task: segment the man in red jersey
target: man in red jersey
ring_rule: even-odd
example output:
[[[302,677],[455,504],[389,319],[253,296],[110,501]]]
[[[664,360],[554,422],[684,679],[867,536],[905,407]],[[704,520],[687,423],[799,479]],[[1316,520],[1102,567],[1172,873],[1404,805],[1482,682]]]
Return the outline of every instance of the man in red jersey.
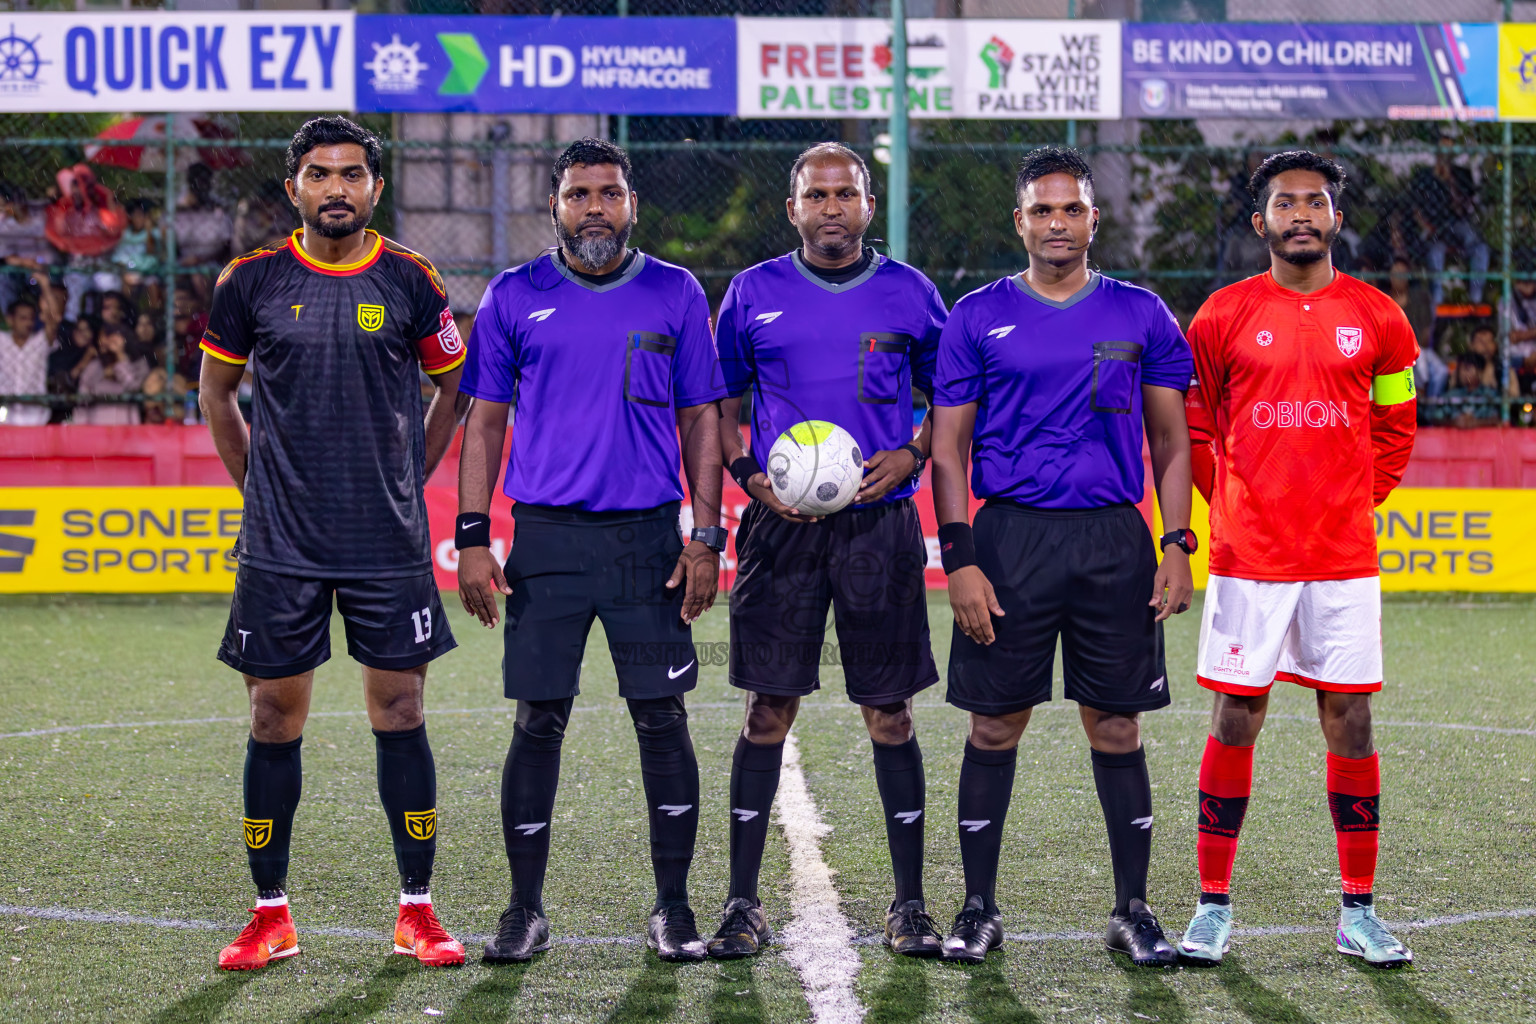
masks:
[[[1399,307],[1385,293],[1333,269],[1330,250],[1344,220],[1336,204],[1346,176],[1339,164],[1308,151],[1287,151],[1270,156],[1252,176],[1253,227],[1270,245],[1271,270],[1218,291],[1200,309],[1188,330],[1197,372],[1187,397],[1195,482],[1211,506],[1210,568],[1198,658],[1198,682],[1216,692],[1211,729],[1200,770],[1197,848],[1202,897],[1179,948],[1188,960],[1215,964],[1227,949],[1231,928],[1229,881],[1252,781],[1254,748],[1276,679],[1313,688],[1327,748],[1327,799],[1335,826],[1343,893],[1336,949],[1383,968],[1408,964],[1412,953],[1374,917],[1372,893],[1377,855],[1379,769],[1372,743],[1370,694],[1382,687],[1379,572],[1372,511],[1400,481],[1412,447],[1416,414],[1412,370],[1418,351],[1413,331]]]

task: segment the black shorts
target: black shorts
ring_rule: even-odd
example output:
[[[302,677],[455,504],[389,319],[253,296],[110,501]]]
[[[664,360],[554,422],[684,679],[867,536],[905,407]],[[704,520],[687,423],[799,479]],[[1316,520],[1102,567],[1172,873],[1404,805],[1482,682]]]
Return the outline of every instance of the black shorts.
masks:
[[[730,598],[730,683],[747,691],[788,696],[805,696],[819,688],[821,664],[840,663],[851,702],[875,707],[903,701],[939,680],[930,645],[925,586],[926,547],[914,501],[908,499],[888,505],[844,510],[814,524],[788,523],[755,499],[745,509],[737,535],[738,567]],[[828,606],[833,607],[838,641],[836,650],[823,646]]]
[[[506,600],[504,696],[520,700],[553,700],[577,696],[582,659],[593,620],[601,619],[617,674],[620,696],[631,700],[681,695],[697,686],[698,665],[690,628],[681,618],[684,587],[668,590],[665,586],[684,547],[678,523],[679,502],[648,510],[617,512],[589,512],[520,503],[514,505],[515,537],[504,571],[512,593]]]
[[[1157,565],[1149,530],[1139,511],[1129,504],[1082,510],[1029,509],[1011,502],[990,502],[975,515],[974,532],[977,563],[992,584],[1005,616],[992,618],[996,638],[991,646],[980,646],[954,627],[949,666],[947,700],[959,708],[986,715],[1010,714],[1050,699],[1057,636],[1061,638],[1066,698],[1101,711],[1130,713],[1158,709],[1171,702],[1165,668],[1162,626],[1150,604]]]
[[[308,672],[329,659],[332,594],[344,621],[349,656],[367,667],[402,671],[428,662],[456,647],[433,574],[391,579],[322,579],[279,574],[242,565],[237,570],[230,619],[217,658],[239,671],[258,678],[279,678]]]

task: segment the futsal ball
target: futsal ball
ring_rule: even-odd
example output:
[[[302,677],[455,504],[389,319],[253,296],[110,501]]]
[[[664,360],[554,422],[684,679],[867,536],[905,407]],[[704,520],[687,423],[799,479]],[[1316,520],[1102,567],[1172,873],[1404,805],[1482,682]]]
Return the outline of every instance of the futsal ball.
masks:
[[[789,428],[774,443],[770,451],[766,471],[776,497],[786,505],[807,515],[824,516],[837,512],[850,504],[860,488],[864,472],[863,456],[856,442],[846,430],[827,421],[804,421]]]

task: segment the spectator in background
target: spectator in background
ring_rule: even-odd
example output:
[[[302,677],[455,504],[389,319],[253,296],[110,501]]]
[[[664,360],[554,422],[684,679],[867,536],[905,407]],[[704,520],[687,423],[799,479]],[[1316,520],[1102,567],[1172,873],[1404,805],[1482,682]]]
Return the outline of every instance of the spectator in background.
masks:
[[[266,179],[255,197],[244,197],[239,201],[234,222],[234,253],[246,253],[286,238],[297,225],[293,207],[287,196],[283,181],[276,179]]]
[[[186,171],[187,190],[178,204],[175,221],[175,234],[178,262],[181,267],[210,267],[214,271],[228,261],[233,233],[233,222],[228,212],[216,202],[213,193],[213,172],[206,164],[194,163]],[[202,307],[207,309],[211,296],[211,276],[207,273],[196,273],[191,276],[192,287]]]
[[[135,356],[128,331],[118,324],[101,328],[98,352],[81,373],[78,392],[82,398],[131,394],[138,392],[149,372],[148,363],[142,356]],[[131,403],[105,402],[84,404],[76,410],[74,422],[93,425],[138,425],[141,421],[140,407]]]
[[[183,394],[198,387],[202,355],[200,344],[208,323],[208,315],[205,308],[200,308],[192,289],[183,285],[178,285],[174,293],[173,342],[176,346],[175,379],[173,386],[178,393]]]
[[[7,310],[7,330],[0,331],[0,394],[15,395],[45,395],[47,390],[48,357],[50,348],[49,336],[57,327],[57,322],[46,323],[41,316],[39,304],[26,296],[12,300]],[[50,406],[45,403],[12,402],[0,405],[0,425],[15,426],[32,426],[48,424],[50,418]]]
[[[1437,408],[1439,422],[1462,428],[1496,426],[1502,422],[1501,398],[1498,389],[1482,383],[1487,361],[1476,351],[1468,351],[1458,358],[1453,376],[1453,383],[1446,393],[1444,403]]]
[[[101,295],[99,305],[99,318],[103,326],[120,326],[126,329],[131,329],[136,313],[127,297],[118,291],[107,291]]]
[[[1455,243],[1469,263],[1472,273],[1468,295],[1475,304],[1483,301],[1491,250],[1477,230],[1477,188],[1471,168],[1454,162],[1450,149],[1457,143],[1453,129],[1442,129],[1439,152],[1433,165],[1416,169],[1410,178],[1410,186],[1416,206],[1417,217],[1427,245],[1427,263],[1434,276],[1431,282],[1431,298],[1436,307],[1443,302],[1444,282],[1441,276],[1445,269],[1449,245]]]
[[[1483,386],[1493,388],[1496,392],[1501,388],[1500,376],[1498,372],[1498,342],[1495,328],[1485,323],[1474,328],[1468,343],[1468,351],[1481,357],[1483,363],[1481,382]]]
[[[1411,265],[1405,256],[1397,256],[1392,260],[1388,280],[1387,292],[1404,312],[1414,332],[1420,348],[1420,356],[1414,367],[1415,385],[1421,396],[1434,397],[1444,392],[1449,380],[1449,369],[1434,348],[1435,311],[1421,277],[1413,274]]]
[[[1503,312],[1509,330],[1510,356],[1511,367],[1521,366],[1536,349],[1536,280],[1516,280],[1512,286],[1511,301]],[[1521,266],[1531,266],[1530,260],[1520,261]]]
[[[0,181],[0,311],[10,307],[11,302],[30,291],[30,279],[37,274],[46,274],[48,266],[55,262],[55,251],[46,239],[44,217],[28,202],[20,189]]]
[[[76,321],[61,321],[57,332],[55,343],[48,356],[47,373],[48,394],[74,396],[79,391],[79,379],[85,368],[97,355],[97,326],[91,318],[82,318]],[[50,423],[61,423],[67,419],[74,405],[70,404],[54,406]]]
[[[1520,397],[1531,398],[1536,397],[1536,349],[1525,357],[1523,362],[1514,372],[1511,376],[1515,394]]]
[[[146,200],[138,199],[127,205],[128,225],[112,254],[112,261],[120,269],[124,288],[145,304],[151,306],[162,305],[160,281],[157,275],[161,246],[159,235],[153,224],[153,205]]]
[[[165,364],[162,335],[163,322],[158,322],[152,313],[146,311],[138,314],[134,324],[134,338],[136,353],[146,358],[152,368],[161,367]]]

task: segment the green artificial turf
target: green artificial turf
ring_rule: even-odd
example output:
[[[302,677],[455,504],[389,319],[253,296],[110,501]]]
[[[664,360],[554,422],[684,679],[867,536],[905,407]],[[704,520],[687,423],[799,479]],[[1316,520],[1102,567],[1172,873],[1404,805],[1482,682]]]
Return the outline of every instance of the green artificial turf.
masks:
[[[239,827],[245,700],[238,676],[212,658],[228,608],[219,598],[11,598],[0,601],[0,734],[69,729],[0,739],[0,930],[0,1021],[808,1021],[800,980],[778,946],[750,963],[663,966],[639,943],[652,892],[636,746],[600,632],[595,631],[564,756],[546,904],[562,943],[527,966],[484,968],[474,954],[505,902],[507,879],[496,806],[512,706],[499,695],[499,635],[472,625],[449,596],[460,646],[429,673],[429,729],[438,764],[440,829],[434,897],[444,924],[472,948],[464,969],[431,970],[389,953],[396,880],[356,665],[341,654],[319,671],[304,748],[305,788],[295,828],[292,897],[303,954],[255,974],[221,975],[215,953],[243,924],[251,897]],[[1112,895],[1107,850],[1084,740],[1072,704],[1042,707],[1023,741],[998,893],[1013,940],[978,969],[894,960],[875,940],[891,886],[867,737],[833,667],[796,726],[808,786],[831,830],[820,843],[864,961],[855,989],[871,1021],[1527,1022],[1536,1018],[1536,918],[1500,918],[1404,931],[1418,958],[1410,971],[1377,973],[1331,951],[1338,871],[1323,790],[1323,748],[1309,691],[1280,687],[1257,757],[1255,789],[1233,883],[1238,928],[1304,927],[1310,931],[1240,937],[1217,970],[1133,971],[1078,934],[1099,932]],[[1536,908],[1536,606],[1526,601],[1389,601],[1384,608],[1388,684],[1375,703],[1385,783],[1379,901],[1382,916],[1398,921]],[[1174,705],[1144,723],[1156,803],[1151,900],[1170,931],[1182,930],[1195,897],[1193,794],[1210,696],[1192,683],[1198,608],[1170,624],[1168,646]],[[701,832],[692,888],[702,930],[710,931],[726,882],[728,770],[742,710],[721,666],[705,663],[690,712],[703,781]],[[945,925],[962,895],[953,807],[965,718],[942,704],[942,684],[918,697],[917,721],[928,770],[928,901]],[[769,838],[762,893],[771,918],[781,929],[791,914],[787,849],[776,826]],[[940,594],[929,604],[941,672],[949,641],[948,606]],[[723,602],[695,628],[698,640],[726,639]],[[120,916],[112,920],[59,920],[78,911]]]

